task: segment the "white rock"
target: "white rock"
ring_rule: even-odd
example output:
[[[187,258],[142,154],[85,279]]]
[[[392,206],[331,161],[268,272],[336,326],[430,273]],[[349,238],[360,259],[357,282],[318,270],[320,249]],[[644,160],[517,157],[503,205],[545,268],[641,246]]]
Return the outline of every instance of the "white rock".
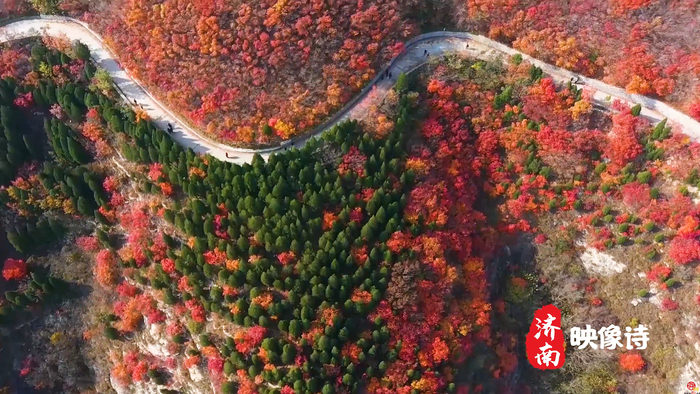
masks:
[[[195,382],[198,382],[203,380],[204,378],[199,367],[195,366],[194,366],[190,368],[189,369],[190,379]]]
[[[598,251],[597,249],[591,247],[587,247],[580,257],[584,266],[587,271],[603,276],[611,276],[617,273],[622,273],[627,267],[626,265],[616,261],[613,257],[606,253]]]

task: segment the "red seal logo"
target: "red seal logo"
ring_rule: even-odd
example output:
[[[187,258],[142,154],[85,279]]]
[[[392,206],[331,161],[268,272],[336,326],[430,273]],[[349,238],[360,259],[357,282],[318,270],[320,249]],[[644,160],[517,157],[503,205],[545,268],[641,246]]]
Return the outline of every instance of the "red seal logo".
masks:
[[[689,391],[690,389],[691,391],[696,388],[696,386],[695,382],[691,381],[687,383],[687,387]]]
[[[550,369],[557,369],[562,367],[565,359],[564,348],[564,336],[561,327],[561,313],[559,309],[550,304],[536,311],[528,334],[526,340],[526,348],[528,360],[533,367],[541,370]]]

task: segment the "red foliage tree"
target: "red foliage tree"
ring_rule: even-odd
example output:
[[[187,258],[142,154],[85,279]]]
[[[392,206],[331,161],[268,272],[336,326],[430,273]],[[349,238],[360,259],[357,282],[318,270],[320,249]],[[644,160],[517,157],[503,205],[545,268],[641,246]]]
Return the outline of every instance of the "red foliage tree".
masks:
[[[681,237],[680,236],[673,239],[669,244],[668,255],[675,263],[684,265],[696,260],[700,259],[700,242],[696,239]]]
[[[76,238],[76,245],[83,250],[89,252],[93,252],[98,250],[100,246],[97,238],[93,236],[84,236]]]
[[[645,368],[646,363],[642,357],[639,353],[634,352],[632,353],[624,353],[620,355],[619,360],[619,364],[621,369],[625,371],[632,372],[638,372]]]
[[[689,108],[689,112],[690,114],[695,120],[700,121],[700,101],[696,101],[691,104]]]
[[[661,303],[661,309],[668,311],[670,311],[677,310],[679,307],[679,303],[670,298],[664,298]]]
[[[639,117],[633,116],[628,108],[613,116],[613,127],[607,136],[608,144],[604,146],[604,155],[610,160],[609,171],[614,173],[623,167],[629,162],[633,161],[641,154],[643,150],[641,145],[638,141],[638,135],[636,129],[639,124]]]
[[[96,263],[94,271],[97,282],[104,287],[111,287],[116,280],[116,259],[113,253],[109,249],[105,249],[96,254]]]
[[[339,165],[338,172],[342,175],[349,173],[353,173],[362,178],[365,174],[365,168],[364,168],[367,157],[359,151],[358,147],[352,146],[347,154],[344,155],[342,163]]]
[[[660,263],[656,263],[646,274],[647,279],[651,281],[659,283],[663,283],[671,274],[672,270],[671,268]]]
[[[631,210],[635,212],[648,205],[651,200],[650,187],[646,184],[641,184],[638,182],[633,182],[623,186],[621,191],[623,203]]]
[[[175,264],[173,260],[169,258],[165,258],[161,260],[161,264],[163,271],[170,274],[171,273],[175,272]]]
[[[18,95],[18,97],[14,100],[14,104],[19,107],[22,108],[30,108],[33,104],[34,103],[33,96],[31,92],[26,93]]]
[[[26,264],[22,259],[6,259],[3,265],[2,275],[5,280],[20,280],[24,279],[27,275],[27,268]]]
[[[192,318],[195,322],[202,323],[206,320],[206,312],[203,306],[195,299],[192,299],[185,302],[187,308],[190,312]]]

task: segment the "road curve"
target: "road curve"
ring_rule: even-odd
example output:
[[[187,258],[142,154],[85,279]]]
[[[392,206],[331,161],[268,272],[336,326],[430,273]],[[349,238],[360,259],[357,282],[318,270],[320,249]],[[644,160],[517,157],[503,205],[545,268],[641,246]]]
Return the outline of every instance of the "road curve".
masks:
[[[368,101],[375,99],[370,94],[373,90],[385,91],[392,86],[400,73],[409,72],[433,58],[448,53],[457,52],[481,59],[489,59],[497,56],[506,57],[519,54],[527,61],[538,67],[559,83],[567,82],[577,76],[579,86],[589,91],[597,104],[608,105],[616,99],[632,105],[638,103],[643,105],[642,115],[654,122],[667,118],[676,131],[680,131],[688,135],[694,140],[700,140],[700,124],[689,116],[660,101],[644,96],[628,93],[623,89],[551,65],[531,57],[505,45],[481,36],[463,32],[450,32],[442,31],[424,34],[413,38],[406,43],[406,50],[392,61],[350,102],[334,115],[303,137],[296,138],[293,143],[297,147],[339,122],[354,117],[365,107]],[[89,47],[94,61],[111,75],[120,93],[128,103],[138,102],[159,127],[166,129],[168,122],[174,126],[173,138],[184,146],[192,148],[196,153],[209,154],[223,160],[241,164],[252,160],[254,154],[259,153],[266,159],[270,154],[287,148],[291,144],[288,140],[277,147],[257,150],[236,148],[211,140],[189,125],[149,93],[147,89],[125,71],[119,64],[114,53],[110,50],[99,35],[83,22],[75,19],[57,16],[42,16],[19,19],[0,27],[0,43],[44,34],[53,35],[64,35],[70,39],[80,41]],[[387,71],[392,77],[381,78]]]

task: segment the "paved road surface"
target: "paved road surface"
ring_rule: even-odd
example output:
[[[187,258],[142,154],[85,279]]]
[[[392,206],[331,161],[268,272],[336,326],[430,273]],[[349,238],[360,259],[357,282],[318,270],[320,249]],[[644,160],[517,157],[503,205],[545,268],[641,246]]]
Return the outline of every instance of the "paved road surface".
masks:
[[[500,56],[506,59],[515,54],[521,54],[524,59],[537,66],[558,82],[566,82],[578,76],[580,86],[591,91],[597,104],[610,105],[615,98],[633,105],[639,103],[643,105],[642,115],[655,122],[667,118],[676,131],[681,131],[700,141],[700,124],[687,115],[660,101],[643,96],[628,93],[623,89],[544,63],[507,46],[484,37],[462,32],[442,32],[425,33],[406,42],[406,51],[397,57],[368,84],[354,99],[329,119],[304,137],[296,138],[293,144],[297,147],[302,146],[309,138],[313,138],[340,121],[360,116],[371,100],[378,100],[394,83],[401,72],[409,72],[432,58],[453,52],[465,53],[476,58],[487,59]],[[258,150],[236,148],[211,140],[189,125],[148,92],[138,81],[121,68],[114,54],[105,44],[100,36],[80,21],[64,17],[46,16],[42,17],[23,18],[0,27],[0,42],[46,34],[51,35],[64,35],[71,39],[80,41],[89,47],[96,63],[108,71],[127,102],[131,103],[135,100],[143,105],[149,116],[164,130],[170,122],[174,127],[173,137],[176,141],[198,153],[209,154],[222,160],[239,163],[250,162],[256,152],[267,158],[270,153],[282,150],[290,145],[289,140],[278,147]],[[379,79],[387,69],[393,77]],[[427,49],[429,56],[424,56]],[[374,89],[376,94],[370,94]]]

